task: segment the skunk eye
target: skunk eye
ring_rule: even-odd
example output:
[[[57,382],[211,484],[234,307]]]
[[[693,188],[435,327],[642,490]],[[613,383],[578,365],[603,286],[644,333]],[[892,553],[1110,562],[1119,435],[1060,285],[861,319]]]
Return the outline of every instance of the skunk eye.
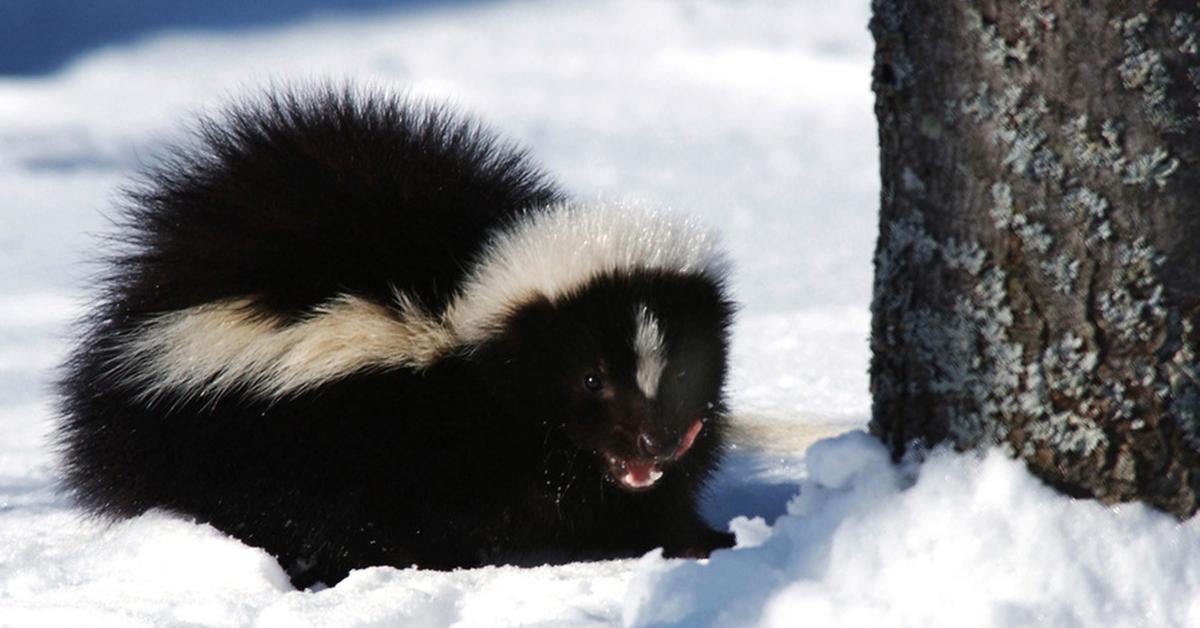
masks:
[[[603,388],[604,384],[600,377],[594,373],[589,373],[584,376],[583,383],[586,389],[593,392],[598,392]]]

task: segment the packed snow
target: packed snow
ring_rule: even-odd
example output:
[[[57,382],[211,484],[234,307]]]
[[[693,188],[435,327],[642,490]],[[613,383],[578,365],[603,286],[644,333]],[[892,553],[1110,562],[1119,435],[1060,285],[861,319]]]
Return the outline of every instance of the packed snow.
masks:
[[[1200,529],[1134,504],[1112,508],[1059,496],[1000,454],[959,455],[937,449],[923,462],[893,466],[881,446],[863,432],[870,406],[866,375],[871,263],[879,189],[870,80],[869,2],[794,1],[537,1],[430,3],[248,26],[138,33],[80,54],[65,68],[46,74],[0,79],[0,414],[0,626],[260,625],[265,626],[948,625],[1200,625]],[[333,587],[296,592],[272,557],[207,527],[161,512],[113,525],[88,518],[56,492],[51,382],[90,290],[95,257],[121,184],[171,142],[186,138],[187,120],[266,84],[349,79],[457,104],[529,148],[544,166],[584,198],[627,198],[697,214],[723,235],[738,270],[733,282],[740,304],[729,392],[740,432],[705,506],[706,518],[737,533],[739,546],[702,562],[663,559],[657,552],[638,559],[526,569],[495,567],[446,573],[380,568],[360,570]]]
[[[968,456],[937,449],[921,464],[892,465],[888,453],[876,439],[857,431],[811,445],[805,458],[807,476],[787,505],[787,515],[770,524],[760,519],[737,518],[731,523],[739,544],[734,551],[716,553],[707,563],[664,560],[653,553],[640,560],[625,600],[623,619],[627,625],[817,626],[1200,626],[1200,523],[1184,524],[1140,504],[1109,508],[1092,501],[1069,500],[1038,482],[1019,464],[997,452]]]

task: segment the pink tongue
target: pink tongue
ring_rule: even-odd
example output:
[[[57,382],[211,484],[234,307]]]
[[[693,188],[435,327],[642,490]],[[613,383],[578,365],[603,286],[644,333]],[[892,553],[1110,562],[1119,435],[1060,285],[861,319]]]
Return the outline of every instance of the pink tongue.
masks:
[[[678,459],[690,449],[703,426],[701,421],[697,419],[689,429],[675,453],[673,454],[672,459]]]

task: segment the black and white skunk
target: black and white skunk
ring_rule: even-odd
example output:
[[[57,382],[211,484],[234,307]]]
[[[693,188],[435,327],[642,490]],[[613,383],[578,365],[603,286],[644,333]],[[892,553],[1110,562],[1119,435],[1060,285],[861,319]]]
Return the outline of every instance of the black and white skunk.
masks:
[[[149,171],[122,209],[124,238],[61,384],[65,483],[81,504],[96,513],[124,518],[154,508],[183,513],[276,555],[297,586],[336,582],[354,568],[378,565],[443,569],[491,564],[525,565],[637,555],[661,545],[669,556],[702,556],[733,541],[701,521],[696,508],[706,478],[718,462],[725,426],[723,395],[732,304],[724,291],[726,264],[711,235],[684,218],[626,206],[572,204],[517,150],[445,110],[379,94],[322,89],[280,92],[201,123],[199,142]]]

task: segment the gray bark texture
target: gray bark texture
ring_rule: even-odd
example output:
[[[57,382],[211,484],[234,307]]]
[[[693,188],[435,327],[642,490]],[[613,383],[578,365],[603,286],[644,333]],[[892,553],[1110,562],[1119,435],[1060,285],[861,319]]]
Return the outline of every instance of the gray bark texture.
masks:
[[[874,402],[871,429],[899,456],[946,441],[962,450],[997,445],[1025,462],[1038,477],[1071,495],[1095,497],[1107,503],[1138,499],[1185,518],[1200,507],[1200,110],[1200,2],[1187,1],[971,0],[874,0],[871,27],[877,45],[873,81],[880,138],[882,188],[873,303],[871,384]]]

